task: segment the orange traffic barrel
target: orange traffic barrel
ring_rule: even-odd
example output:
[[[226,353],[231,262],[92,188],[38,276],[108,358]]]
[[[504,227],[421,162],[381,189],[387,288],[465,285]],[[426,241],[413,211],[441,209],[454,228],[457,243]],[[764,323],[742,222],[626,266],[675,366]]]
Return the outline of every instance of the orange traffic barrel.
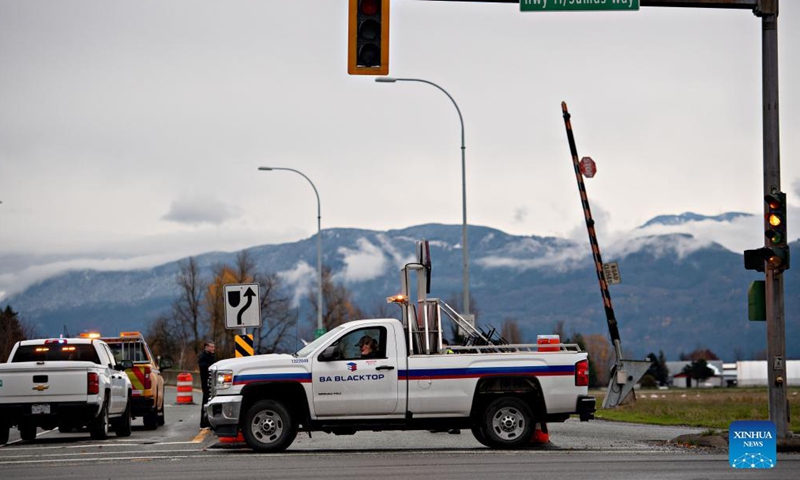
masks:
[[[193,386],[192,375],[189,373],[180,373],[177,377],[177,393],[176,404],[194,404],[193,399]]]

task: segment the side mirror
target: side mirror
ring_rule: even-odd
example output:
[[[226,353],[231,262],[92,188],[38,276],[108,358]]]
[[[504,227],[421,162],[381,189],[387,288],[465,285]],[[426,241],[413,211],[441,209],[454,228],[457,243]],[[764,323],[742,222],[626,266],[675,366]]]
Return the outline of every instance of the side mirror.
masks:
[[[320,354],[319,359],[321,361],[327,361],[338,360],[342,358],[342,354],[340,349],[336,346],[329,346]]]
[[[165,370],[170,368],[174,365],[171,359],[164,358],[166,359],[161,359],[159,362],[159,367],[161,370]]]

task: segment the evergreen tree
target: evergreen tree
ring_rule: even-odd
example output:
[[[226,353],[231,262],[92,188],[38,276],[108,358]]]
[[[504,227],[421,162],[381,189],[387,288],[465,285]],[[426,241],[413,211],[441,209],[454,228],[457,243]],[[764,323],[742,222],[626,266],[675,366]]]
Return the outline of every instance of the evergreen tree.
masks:
[[[13,311],[10,305],[7,305],[5,309],[0,314],[0,361],[6,361],[14,345],[17,341],[24,340],[25,336],[20,322],[18,316],[18,312]]]

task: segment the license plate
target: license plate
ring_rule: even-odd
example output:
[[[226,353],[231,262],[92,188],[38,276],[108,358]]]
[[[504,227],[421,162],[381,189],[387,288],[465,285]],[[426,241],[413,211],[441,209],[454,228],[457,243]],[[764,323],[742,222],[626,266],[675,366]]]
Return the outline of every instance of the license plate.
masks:
[[[50,414],[50,405],[48,404],[35,404],[31,406],[31,413],[34,414]]]

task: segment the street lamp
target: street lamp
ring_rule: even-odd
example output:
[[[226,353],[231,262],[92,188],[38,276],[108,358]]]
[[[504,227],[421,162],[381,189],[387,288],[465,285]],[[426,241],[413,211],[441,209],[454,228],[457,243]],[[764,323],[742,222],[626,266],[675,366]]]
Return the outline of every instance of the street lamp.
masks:
[[[315,193],[317,201],[317,225],[318,229],[317,236],[317,261],[318,279],[317,312],[317,331],[323,330],[322,312],[323,306],[322,293],[323,289],[321,243],[321,207],[319,194],[313,182],[306,175],[299,171],[291,168],[279,167],[259,167],[258,170],[263,171],[276,171],[280,170],[289,171],[299,174],[308,181]]]
[[[402,81],[419,82],[428,84],[440,90],[448,97],[455,107],[459,117],[461,128],[461,156],[462,178],[462,245],[463,267],[463,290],[464,314],[466,319],[472,321],[469,317],[470,313],[469,296],[469,272],[468,259],[467,226],[466,191],[465,160],[465,139],[463,118],[460,110],[457,104],[451,95],[442,87],[432,82],[426,80],[414,78],[405,78],[377,77],[374,82],[381,83],[393,83]]]

